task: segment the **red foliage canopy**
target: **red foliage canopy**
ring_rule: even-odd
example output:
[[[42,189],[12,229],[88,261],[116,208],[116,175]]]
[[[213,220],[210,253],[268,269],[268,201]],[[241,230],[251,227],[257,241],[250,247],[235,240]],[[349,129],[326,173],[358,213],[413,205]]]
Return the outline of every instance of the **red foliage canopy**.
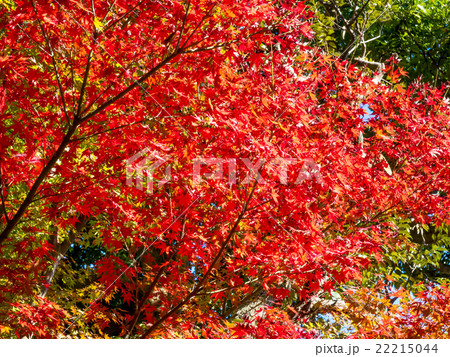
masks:
[[[394,231],[388,217],[396,215],[441,223],[449,216],[442,197],[430,194],[434,189],[448,190],[450,184],[448,119],[449,109],[442,90],[418,84],[406,89],[396,82],[399,72],[392,61],[386,71],[390,84],[374,83],[371,76],[310,46],[309,13],[303,4],[295,1],[270,2],[262,0],[228,1],[49,1],[31,0],[0,9],[0,63],[0,154],[2,210],[0,244],[0,324],[23,336],[96,336],[113,324],[122,336],[299,337],[307,333],[284,312],[287,303],[306,301],[316,293],[358,278],[373,258],[380,259],[379,248]],[[53,277],[69,247],[80,241],[100,249],[102,255],[84,269],[95,272],[96,281],[82,287],[54,282]],[[244,315],[243,309],[262,295],[267,303],[260,315]],[[143,190],[136,175],[144,162],[152,176]],[[223,171],[210,175],[222,162]],[[138,167],[129,158],[139,158]],[[371,137],[358,140],[364,132]]]

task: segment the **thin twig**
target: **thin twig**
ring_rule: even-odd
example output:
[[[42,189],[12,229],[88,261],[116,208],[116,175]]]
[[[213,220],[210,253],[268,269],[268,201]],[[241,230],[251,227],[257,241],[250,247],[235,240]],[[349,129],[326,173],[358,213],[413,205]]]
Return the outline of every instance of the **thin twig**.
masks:
[[[183,33],[187,18],[188,12],[189,12],[190,4],[190,0],[188,0],[186,8],[185,14],[182,25],[179,36],[176,47],[175,51],[179,51],[178,50],[180,46],[180,43]]]
[[[60,78],[57,64],[54,52],[50,42],[49,38],[41,21],[39,17],[38,18],[38,13],[35,5],[33,0],[30,0],[40,28],[42,32],[48,48],[50,53],[50,55],[54,69],[61,98],[63,106],[63,110],[68,124],[70,125],[70,121],[65,100],[64,95],[64,91],[61,82]]]
[[[0,194],[2,207],[3,213],[5,217],[6,222],[9,223],[9,219],[6,208],[5,203],[5,199],[3,193],[3,187],[4,187],[1,170],[1,166],[0,168]]]

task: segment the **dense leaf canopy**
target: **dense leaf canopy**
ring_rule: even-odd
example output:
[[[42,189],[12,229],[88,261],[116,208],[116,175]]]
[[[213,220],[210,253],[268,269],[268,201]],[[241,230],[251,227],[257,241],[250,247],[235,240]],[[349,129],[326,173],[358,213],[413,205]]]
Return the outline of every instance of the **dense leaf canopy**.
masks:
[[[366,68],[368,52],[358,54],[360,61],[353,62],[345,52],[349,42],[334,43],[332,50],[321,42],[320,21],[325,15],[301,2],[253,0],[216,2],[207,0],[115,1],[0,1],[0,194],[0,333],[2,337],[129,338],[230,337],[279,338],[363,336],[368,337],[412,337],[414,331],[433,337],[446,336],[449,292],[446,284],[449,213],[447,194],[450,184],[450,138],[448,132],[449,103],[443,75],[428,83],[407,81],[398,57],[379,53],[384,65]],[[410,44],[401,41],[393,47],[406,48]]]

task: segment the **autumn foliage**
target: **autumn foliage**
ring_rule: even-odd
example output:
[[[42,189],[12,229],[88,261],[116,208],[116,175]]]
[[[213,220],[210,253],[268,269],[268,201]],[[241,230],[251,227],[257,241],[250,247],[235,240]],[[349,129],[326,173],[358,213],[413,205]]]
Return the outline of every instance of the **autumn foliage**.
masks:
[[[447,285],[429,285],[416,294],[389,290],[402,304],[391,304],[391,297],[380,297],[381,286],[366,287],[361,282],[366,272],[384,260],[385,249],[405,240],[392,218],[409,218],[421,224],[449,225],[449,207],[444,194],[450,187],[450,139],[448,129],[449,108],[445,86],[439,89],[425,84],[401,85],[404,74],[393,59],[385,65],[382,82],[373,79],[376,74],[330,56],[310,44],[312,14],[303,3],[295,1],[168,1],[29,1],[0,2],[0,192],[0,330],[3,337],[94,337],[311,338],[323,336],[313,320],[314,311],[337,314],[355,327],[354,334],[361,337],[415,337],[421,331],[440,338],[450,294]],[[142,152],[150,164],[165,158],[164,164],[154,171],[152,191],[139,186],[136,165],[126,166],[130,158]],[[224,164],[223,177],[213,175],[215,164],[195,165],[202,159],[220,159]],[[340,305],[328,303],[337,291],[341,292]],[[383,312],[376,321],[367,316],[374,310]],[[397,330],[388,332],[387,325],[395,325]],[[164,169],[170,166],[170,179]]]

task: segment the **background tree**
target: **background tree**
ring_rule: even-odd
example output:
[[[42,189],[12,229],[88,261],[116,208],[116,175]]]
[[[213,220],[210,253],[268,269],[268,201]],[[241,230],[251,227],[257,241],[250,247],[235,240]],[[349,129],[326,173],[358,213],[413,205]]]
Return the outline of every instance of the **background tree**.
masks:
[[[417,79],[436,85],[448,82],[450,65],[448,39],[449,17],[449,1],[397,0],[380,0],[376,1],[354,0],[315,0],[310,2],[315,9],[316,20],[313,27],[317,33],[317,39],[321,45],[325,46],[329,52],[351,61],[375,70],[395,53],[399,57],[401,67],[409,74],[403,80],[410,83]]]

